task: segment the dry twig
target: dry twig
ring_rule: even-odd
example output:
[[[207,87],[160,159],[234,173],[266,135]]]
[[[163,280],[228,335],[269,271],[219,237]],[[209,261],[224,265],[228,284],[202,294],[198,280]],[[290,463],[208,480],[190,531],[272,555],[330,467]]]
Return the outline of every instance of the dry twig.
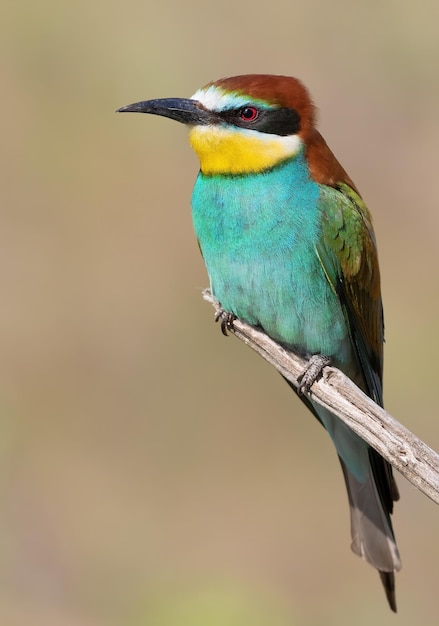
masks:
[[[339,370],[333,367],[326,367],[321,378],[312,385],[309,396],[324,407],[328,408],[395,467],[405,478],[435,502],[439,504],[439,455],[418,438],[366,395],[347,377]],[[288,351],[272,340],[264,333],[239,320],[235,320],[229,331],[257,352],[295,386],[299,386],[298,379],[306,365],[306,361],[292,352]],[[210,302],[218,312],[219,305],[213,298],[209,290],[204,290],[203,295],[204,299]]]

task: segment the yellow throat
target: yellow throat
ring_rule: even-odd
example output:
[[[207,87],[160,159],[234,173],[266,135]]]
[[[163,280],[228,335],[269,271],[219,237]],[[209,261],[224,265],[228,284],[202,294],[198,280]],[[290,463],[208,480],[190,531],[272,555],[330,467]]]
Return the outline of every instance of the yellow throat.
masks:
[[[257,173],[272,168],[281,162],[298,154],[302,145],[301,139],[297,135],[283,136],[259,132],[252,130],[216,125],[210,126],[193,126],[189,132],[189,140],[192,147],[199,157],[202,173],[206,175],[225,174],[240,174]]]

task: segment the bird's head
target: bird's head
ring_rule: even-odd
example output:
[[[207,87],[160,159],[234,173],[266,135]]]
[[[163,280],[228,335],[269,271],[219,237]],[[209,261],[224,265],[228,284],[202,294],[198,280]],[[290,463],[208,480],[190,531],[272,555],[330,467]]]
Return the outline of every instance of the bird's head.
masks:
[[[173,98],[143,101],[121,108],[120,112],[141,112],[165,116],[188,125],[191,145],[199,157],[202,171],[205,175],[236,175],[259,172],[270,169],[300,153],[314,130],[314,107],[307,90],[298,79],[282,76],[253,74],[221,79],[210,83],[196,92],[191,99]]]

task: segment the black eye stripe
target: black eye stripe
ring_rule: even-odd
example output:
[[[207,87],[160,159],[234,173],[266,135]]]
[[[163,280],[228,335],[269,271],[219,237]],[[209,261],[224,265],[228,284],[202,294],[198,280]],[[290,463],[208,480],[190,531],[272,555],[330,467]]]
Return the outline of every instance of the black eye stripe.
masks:
[[[247,108],[257,108],[249,104],[247,107],[242,107],[238,109],[226,110],[217,114],[219,120],[238,127],[251,129],[266,133],[275,134],[282,136],[297,134],[300,130],[300,117],[294,109],[287,108],[271,109],[258,108],[258,113],[254,120],[242,119],[242,112]]]

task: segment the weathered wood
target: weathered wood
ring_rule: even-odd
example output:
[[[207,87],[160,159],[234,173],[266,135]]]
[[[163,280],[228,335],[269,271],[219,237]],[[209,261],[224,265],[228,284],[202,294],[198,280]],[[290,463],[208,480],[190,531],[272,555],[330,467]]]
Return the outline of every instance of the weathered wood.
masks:
[[[439,455],[361,391],[352,381],[339,370],[333,367],[326,367],[321,378],[312,385],[308,396],[324,407],[328,408],[395,467],[405,478],[435,502],[439,504]],[[307,361],[277,344],[264,333],[239,320],[235,320],[229,329],[231,333],[253,349],[272,365],[289,381],[297,388],[299,386],[298,379],[306,366]],[[211,295],[209,290],[205,290],[202,297],[211,303],[218,312],[218,304]]]

